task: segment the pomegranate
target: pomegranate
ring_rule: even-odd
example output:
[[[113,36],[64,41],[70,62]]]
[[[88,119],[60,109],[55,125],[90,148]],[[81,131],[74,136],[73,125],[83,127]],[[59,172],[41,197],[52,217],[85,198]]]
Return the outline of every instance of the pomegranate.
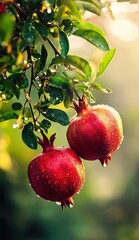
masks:
[[[79,100],[79,105],[76,101],[72,101],[77,112],[77,114],[72,118],[67,130],[67,137],[70,147],[82,158],[86,160],[94,160],[99,159],[102,165],[104,166],[108,165],[108,162],[111,158],[111,153],[118,149],[122,141],[123,137],[123,132],[122,121],[120,116],[118,112],[113,108],[107,105],[101,104],[90,107],[86,100],[84,96],[83,98]]]
[[[7,4],[1,3],[0,4],[0,14],[6,11],[7,6],[5,5]]]
[[[43,140],[39,140],[39,144],[43,147],[43,152],[31,161],[28,167],[28,173],[29,181],[36,194],[45,199],[51,201],[58,202],[62,208],[67,206],[72,207],[74,203],[72,196],[80,191],[84,182],[85,176],[85,172],[83,164],[81,160],[74,151],[69,148],[61,147],[54,147],[53,144],[55,138],[55,134],[51,136],[50,141],[43,133]]]

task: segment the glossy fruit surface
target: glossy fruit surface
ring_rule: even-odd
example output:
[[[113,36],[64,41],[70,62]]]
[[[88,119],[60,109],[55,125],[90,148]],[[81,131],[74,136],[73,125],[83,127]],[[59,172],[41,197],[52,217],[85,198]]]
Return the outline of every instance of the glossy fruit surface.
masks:
[[[85,176],[84,166],[83,166],[82,162],[75,152],[69,148],[61,147],[56,148],[53,146],[54,136],[52,135],[49,142],[46,136],[40,143],[43,148],[43,152],[31,161],[28,167],[28,171],[29,181],[36,194],[45,199],[51,201],[60,202],[62,207],[68,205],[70,208],[73,204],[72,196],[80,191],[84,182]]]
[[[98,159],[101,161],[102,165],[106,165],[111,158],[111,153],[118,149],[122,141],[123,137],[123,132],[122,121],[120,116],[118,112],[113,108],[107,105],[101,104],[103,105],[95,105],[92,107],[89,106],[85,99],[81,99],[83,100],[79,102],[79,106],[75,101],[74,104],[77,113],[71,120],[70,124],[67,130],[67,138],[70,146],[78,155],[84,159],[89,160],[94,160]]]

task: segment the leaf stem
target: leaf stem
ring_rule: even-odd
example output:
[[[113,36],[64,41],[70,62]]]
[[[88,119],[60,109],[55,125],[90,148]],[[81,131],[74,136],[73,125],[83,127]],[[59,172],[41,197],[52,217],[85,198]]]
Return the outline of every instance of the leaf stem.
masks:
[[[25,19],[26,19],[27,15],[26,17],[26,12],[22,9],[20,7],[16,2],[13,2],[13,5],[19,14],[20,15]]]

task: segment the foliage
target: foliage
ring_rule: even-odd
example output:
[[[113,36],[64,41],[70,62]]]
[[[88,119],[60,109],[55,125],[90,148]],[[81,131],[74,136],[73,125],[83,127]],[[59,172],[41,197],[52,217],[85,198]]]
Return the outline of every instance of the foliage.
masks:
[[[110,92],[110,90],[102,88],[98,83],[94,82],[104,71],[113,57],[115,50],[110,49],[105,37],[105,33],[98,27],[83,20],[83,15],[86,10],[98,15],[101,15],[101,6],[99,2],[91,0],[80,1],[72,0],[50,0],[46,1],[34,0],[25,0],[19,1],[8,0],[2,1],[5,7],[1,8],[0,15],[0,99],[2,103],[11,101],[11,111],[7,112],[6,110],[0,115],[0,122],[11,119],[17,119],[13,127],[22,129],[22,138],[26,145],[33,149],[37,149],[37,132],[47,132],[51,126],[51,122],[57,122],[64,126],[69,124],[69,119],[66,110],[79,95],[85,95],[89,101],[95,101],[92,91],[95,89],[105,92]],[[97,75],[93,70],[87,60],[78,56],[70,55],[69,36],[74,35],[84,39],[105,53],[103,58],[100,62]],[[65,110],[61,110],[61,104],[63,104]]]

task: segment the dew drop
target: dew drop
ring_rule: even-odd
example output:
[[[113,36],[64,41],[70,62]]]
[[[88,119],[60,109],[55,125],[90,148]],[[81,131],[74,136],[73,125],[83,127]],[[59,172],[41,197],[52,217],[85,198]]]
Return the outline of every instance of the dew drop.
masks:
[[[67,172],[66,177],[69,177],[70,174],[68,173]]]
[[[54,181],[54,184],[57,185],[57,181]]]
[[[103,167],[107,167],[108,166],[104,161]]]
[[[70,202],[68,206],[70,207],[68,208],[73,208],[73,204],[71,203]]]
[[[39,198],[41,197],[39,195],[35,195]]]
[[[31,186],[31,183],[29,183],[29,186]]]
[[[49,186],[51,183],[50,179],[48,182]]]
[[[56,205],[61,205],[61,202],[58,202],[57,200]]]

